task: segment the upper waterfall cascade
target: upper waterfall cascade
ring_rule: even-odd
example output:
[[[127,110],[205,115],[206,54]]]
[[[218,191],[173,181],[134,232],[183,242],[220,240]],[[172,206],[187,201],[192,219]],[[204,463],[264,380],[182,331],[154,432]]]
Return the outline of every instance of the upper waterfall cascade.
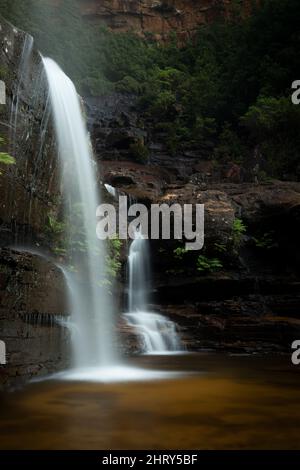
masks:
[[[83,273],[84,281],[78,282],[74,273],[65,271],[68,284],[72,314],[72,320],[76,325],[78,334],[73,334],[74,366],[78,367],[97,366],[105,366],[114,362],[112,325],[113,311],[109,295],[106,289],[100,286],[105,276],[105,264],[106,252],[104,243],[96,239],[96,209],[100,202],[100,198],[97,190],[95,165],[93,161],[92,148],[82,113],[80,100],[73,83],[52,59],[44,58],[43,61],[49,85],[49,90],[60,157],[63,189],[64,194],[66,219],[70,221],[68,247],[69,255],[72,256],[72,249],[74,233],[81,226],[80,241],[84,255],[79,259],[80,269]],[[74,218],[74,207],[80,209]]]

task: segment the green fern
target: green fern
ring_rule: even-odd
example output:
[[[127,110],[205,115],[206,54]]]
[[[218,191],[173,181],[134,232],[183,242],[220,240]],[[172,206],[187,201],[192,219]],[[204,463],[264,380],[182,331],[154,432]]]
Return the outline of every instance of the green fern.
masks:
[[[209,258],[203,255],[200,255],[197,260],[197,270],[200,272],[214,272],[219,270],[223,268],[223,265],[221,261],[217,258]]]
[[[236,218],[233,223],[232,228],[232,239],[234,247],[237,248],[241,245],[243,237],[243,236],[246,232],[247,228],[246,226],[241,219],[237,218]]]

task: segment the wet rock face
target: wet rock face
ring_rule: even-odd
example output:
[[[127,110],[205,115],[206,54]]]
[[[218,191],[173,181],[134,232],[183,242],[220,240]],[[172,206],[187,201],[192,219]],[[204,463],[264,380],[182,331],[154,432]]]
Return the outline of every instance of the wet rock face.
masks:
[[[237,284],[236,296],[231,297],[227,295],[222,299],[206,301],[200,298],[195,304],[191,301],[187,304],[170,304],[160,306],[161,312],[176,322],[179,326],[182,339],[188,350],[195,351],[209,349],[216,351],[239,354],[244,353],[250,354],[255,353],[265,354],[284,353],[290,354],[292,342],[299,337],[300,329],[299,307],[300,303],[299,295],[292,291],[284,297],[280,293],[276,295],[250,294],[242,296],[238,294],[239,288]],[[280,313],[273,308],[284,298],[286,309],[280,309]],[[297,311],[290,309],[290,301],[297,305]]]
[[[179,155],[170,155],[161,139],[153,131],[147,122],[143,128],[138,120],[139,114],[134,97],[115,95],[88,102],[89,124],[103,181],[115,187],[120,193],[129,195],[132,201],[144,203],[149,207],[151,203],[205,204],[205,238],[204,251],[184,254],[182,262],[177,260],[174,251],[180,246],[177,241],[151,241],[151,262],[153,270],[153,310],[164,313],[177,323],[188,348],[194,350],[208,348],[233,352],[290,352],[291,341],[300,335],[299,322],[300,301],[298,293],[300,256],[298,245],[300,234],[300,183],[273,181],[269,183],[255,183],[252,174],[233,162],[217,163],[205,159],[196,151],[183,152]],[[197,272],[196,264],[199,254],[209,258],[219,258],[224,266],[217,273]],[[137,141],[141,134],[150,153],[145,161],[137,161],[129,146]],[[121,325],[119,329],[127,352],[138,352],[134,335]],[[243,220],[247,230],[241,237],[241,247],[233,245],[233,224],[236,218]],[[125,256],[122,260],[124,274],[126,260]]]
[[[96,98],[90,97],[85,99],[86,113],[89,128],[93,142],[93,146],[98,158],[102,160],[129,160],[132,156],[132,145],[145,140],[147,134],[140,122],[139,113],[136,106],[137,98],[131,95],[123,95],[119,93],[114,93]]]
[[[195,255],[187,255],[185,264],[178,266],[171,246],[164,256],[155,255],[152,261],[155,272],[155,285],[153,296],[156,307],[177,323],[188,349],[197,350],[206,348],[237,353],[259,353],[281,352],[290,353],[291,343],[300,335],[299,258],[298,240],[300,235],[299,212],[300,183],[275,182],[267,184],[211,184],[209,190],[194,192],[207,208],[205,235],[205,256],[218,256],[223,261],[223,268],[214,273],[191,271],[190,266],[195,263]],[[226,244],[226,238],[232,236],[232,224],[229,217],[224,217],[224,208],[229,215],[232,209],[232,214],[243,219],[247,227],[238,256],[227,249],[223,255],[214,251],[215,243]],[[188,188],[175,191],[172,197],[185,201],[183,197]],[[225,221],[229,222],[226,229]]]
[[[111,1],[101,0],[78,0],[83,17],[94,23],[108,26],[111,30],[120,32],[129,31],[144,36],[150,33],[155,39],[160,40],[165,39],[171,31],[176,31],[184,42],[195,30],[198,26],[214,21],[218,18],[230,16],[230,8],[233,2],[229,0],[164,0],[160,1],[152,0],[115,0]],[[244,0],[242,5],[246,15],[251,7],[251,2],[247,0]]]
[[[107,162],[105,164],[104,179],[116,185],[119,190],[148,205],[152,203],[205,204],[205,243],[203,251],[184,254],[182,261],[177,259],[174,250],[184,246],[176,241],[151,241],[151,263],[153,270],[152,310],[166,315],[177,324],[184,342],[189,350],[211,349],[236,353],[255,353],[290,352],[291,342],[300,335],[299,258],[298,242],[300,234],[299,212],[300,208],[300,183],[276,181],[264,184],[238,183],[217,183],[189,182],[183,184],[167,176],[165,169],[151,165],[138,165],[132,162]],[[198,255],[203,255],[209,258],[218,257],[224,266],[216,273],[199,272],[195,269]],[[233,245],[233,222],[240,217],[246,225],[246,231],[241,240],[241,248]],[[137,352],[133,335],[123,332],[128,350]],[[122,175],[131,180],[124,186]],[[152,188],[146,185],[150,180]],[[221,248],[221,252],[215,250]]]
[[[44,236],[45,221],[50,210],[55,210],[56,203],[59,196],[55,145],[51,125],[47,126],[50,121],[50,110],[46,105],[47,101],[48,89],[39,53],[35,48],[32,38],[4,21],[0,18],[0,78],[6,85],[6,104],[0,105],[0,136],[5,138],[6,143],[1,150],[6,151],[15,158],[17,164],[7,166],[1,165],[0,188],[0,245],[15,243],[21,244],[38,238],[42,240]]]
[[[70,356],[69,333],[67,329],[61,326],[61,320],[67,318],[68,310],[65,299],[65,283],[61,271],[49,262],[37,255],[5,249],[0,250],[0,339],[6,343],[6,356],[7,364],[0,367],[0,387],[15,387],[35,376],[47,374],[66,367]]]
[[[0,151],[7,152],[15,158],[16,164],[7,166],[1,164],[0,187],[0,247],[11,246],[18,247],[47,245],[46,222],[49,213],[55,213],[59,206],[59,188],[57,175],[56,152],[50,118],[50,109],[46,106],[48,90],[40,55],[35,48],[31,37],[18,30],[0,18],[0,79],[5,83],[6,93],[6,103],[0,105],[0,136],[5,138],[5,144],[1,146]],[[65,303],[66,290],[62,274],[53,264],[38,256],[5,248],[0,248],[0,340],[6,342],[7,364],[0,367],[0,387],[15,387],[34,376],[53,372],[66,366],[69,346],[68,332],[59,322],[68,312]]]

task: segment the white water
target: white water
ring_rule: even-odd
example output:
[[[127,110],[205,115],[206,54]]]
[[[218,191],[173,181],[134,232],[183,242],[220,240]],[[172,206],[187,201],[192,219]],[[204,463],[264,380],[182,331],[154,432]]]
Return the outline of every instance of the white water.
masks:
[[[131,244],[128,258],[129,276],[129,290],[128,294],[129,302],[129,313],[125,314],[126,322],[135,329],[137,333],[142,339],[142,345],[146,353],[163,353],[179,351],[181,348],[180,340],[176,330],[176,325],[169,319],[157,313],[147,311],[147,293],[149,289],[150,277],[149,261],[150,257],[148,242],[142,235],[140,231],[136,231],[135,238]]]
[[[179,352],[181,348],[180,345],[180,341],[176,329],[176,325],[171,321],[162,315],[155,313],[138,311],[138,312],[126,314],[127,322],[136,329],[137,333],[143,338],[143,346],[146,353],[154,353],[158,354],[170,352]]]
[[[104,184],[105,187],[107,191],[113,198],[117,199],[117,192],[116,188],[112,186],[109,184]]]
[[[79,272],[81,277],[72,272],[64,271],[69,289],[70,304],[72,311],[72,322],[75,326],[73,330],[79,333],[72,335],[73,350],[74,354],[73,362],[74,368],[97,367],[108,367],[116,361],[113,349],[113,313],[110,298],[107,289],[100,286],[105,277],[105,260],[106,254],[105,247],[96,237],[96,209],[100,202],[96,184],[96,177],[91,145],[82,114],[80,102],[75,87],[72,82],[52,59],[45,58],[43,61],[49,85],[49,90],[61,164],[63,193],[65,200],[65,216],[69,223],[69,230],[68,253]],[[80,231],[80,245],[78,245],[78,231]]]

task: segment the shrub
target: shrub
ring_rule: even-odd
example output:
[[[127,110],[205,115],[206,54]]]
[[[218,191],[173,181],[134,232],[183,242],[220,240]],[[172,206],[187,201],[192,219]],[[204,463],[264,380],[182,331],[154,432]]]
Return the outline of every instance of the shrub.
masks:
[[[139,82],[132,77],[130,76],[125,76],[124,78],[115,84],[115,89],[117,92],[124,93],[130,93],[137,94],[139,93],[141,88]]]

